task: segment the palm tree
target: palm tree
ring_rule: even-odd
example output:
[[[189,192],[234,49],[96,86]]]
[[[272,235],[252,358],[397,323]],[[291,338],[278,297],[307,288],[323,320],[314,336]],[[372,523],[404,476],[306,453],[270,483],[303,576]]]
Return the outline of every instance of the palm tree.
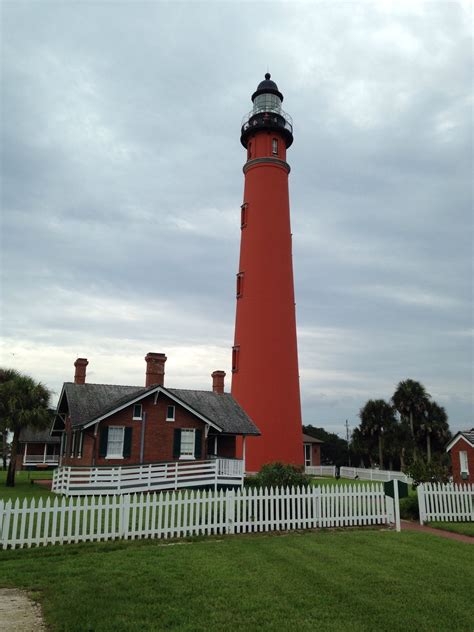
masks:
[[[13,487],[15,483],[16,458],[18,450],[19,439],[21,431],[28,426],[39,429],[47,427],[51,420],[48,410],[50,392],[45,386],[29,377],[11,369],[0,369],[0,415],[3,427],[13,433],[10,458],[6,482],[6,486]]]
[[[432,437],[434,437],[442,442],[448,441],[450,433],[449,430],[448,417],[445,409],[434,401],[428,402],[423,419],[420,425],[420,429],[426,434],[426,443],[427,461],[431,462],[431,443]]]
[[[422,384],[410,379],[408,379],[399,383],[392,398],[393,405],[400,414],[401,418],[408,418],[414,447],[413,450],[413,460],[416,461],[416,452],[415,433],[414,420],[415,416],[418,418],[425,414],[430,398],[430,396]]]
[[[369,400],[360,411],[359,416],[361,420],[360,431],[363,436],[372,436],[376,438],[378,442],[379,466],[383,469],[383,433],[390,428],[396,423],[394,411],[393,407],[383,400]]]

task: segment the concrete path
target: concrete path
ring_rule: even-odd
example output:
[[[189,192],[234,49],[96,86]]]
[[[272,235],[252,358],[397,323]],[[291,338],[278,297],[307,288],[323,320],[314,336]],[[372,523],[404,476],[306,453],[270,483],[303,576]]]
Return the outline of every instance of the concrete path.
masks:
[[[15,589],[4,589],[0,588],[0,628],[1,632],[45,632],[45,628],[40,606],[36,604],[22,591]]]
[[[401,520],[401,530],[409,530],[421,532],[428,533],[449,539],[470,544],[474,544],[474,538],[470,536],[455,533],[423,525],[421,525],[418,523],[406,520]]]

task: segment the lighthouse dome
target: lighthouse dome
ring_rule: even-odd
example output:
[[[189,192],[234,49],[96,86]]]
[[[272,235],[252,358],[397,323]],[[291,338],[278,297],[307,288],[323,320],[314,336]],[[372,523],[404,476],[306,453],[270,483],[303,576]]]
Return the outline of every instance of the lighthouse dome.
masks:
[[[253,102],[257,96],[264,94],[272,94],[278,96],[281,103],[283,100],[283,96],[279,90],[277,84],[271,79],[271,75],[267,72],[265,75],[265,79],[259,83],[257,89],[252,96],[252,100]]]

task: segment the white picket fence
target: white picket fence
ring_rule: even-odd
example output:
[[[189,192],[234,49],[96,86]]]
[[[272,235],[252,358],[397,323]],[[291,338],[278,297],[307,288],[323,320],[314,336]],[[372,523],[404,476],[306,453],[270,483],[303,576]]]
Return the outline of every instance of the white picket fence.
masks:
[[[456,484],[424,483],[419,485],[417,489],[420,518],[420,524],[431,521],[474,521],[474,484],[466,484],[462,485]]]
[[[329,466],[323,466],[305,466],[305,473],[311,476],[336,477],[336,466],[333,465]]]
[[[340,476],[343,478],[355,479],[386,482],[392,480],[399,480],[403,482],[410,483],[412,479],[402,472],[384,470],[350,467],[342,466],[340,469]]]
[[[0,502],[0,546],[4,549],[69,543],[73,542],[144,538],[175,538],[202,535],[249,533],[266,531],[388,524],[395,521],[393,500],[385,496],[382,485],[337,486],[221,490],[217,492],[188,490],[176,492],[125,495],[60,498],[48,499]]]
[[[216,489],[218,485],[243,485],[244,469],[243,460],[222,458],[215,458],[201,461],[180,461],[131,466],[99,467],[83,467],[61,466],[53,472],[52,491],[59,494],[72,495],[123,494],[156,491],[212,485]]]

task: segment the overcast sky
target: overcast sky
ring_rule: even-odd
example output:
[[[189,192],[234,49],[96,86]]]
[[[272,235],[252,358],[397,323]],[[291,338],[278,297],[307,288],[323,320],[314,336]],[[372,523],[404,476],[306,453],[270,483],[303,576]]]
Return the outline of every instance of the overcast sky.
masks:
[[[343,434],[345,420],[357,426],[359,409],[369,397],[389,399],[400,379],[420,380],[435,399],[447,409],[452,430],[473,427],[472,175],[472,10],[469,2],[284,3],[214,2],[2,2],[2,364],[26,372],[59,394],[62,382],[72,380],[74,359],[88,357],[88,381],[143,385],[147,351],[167,353],[166,386],[186,388],[210,388],[212,370],[226,369],[228,389],[235,311],[235,278],[238,262],[245,151],[239,143],[241,118],[251,107],[250,96],[268,68],[285,97],[284,108],[293,116],[295,141],[288,153],[301,390],[304,422]],[[285,396],[278,384],[274,395]]]

